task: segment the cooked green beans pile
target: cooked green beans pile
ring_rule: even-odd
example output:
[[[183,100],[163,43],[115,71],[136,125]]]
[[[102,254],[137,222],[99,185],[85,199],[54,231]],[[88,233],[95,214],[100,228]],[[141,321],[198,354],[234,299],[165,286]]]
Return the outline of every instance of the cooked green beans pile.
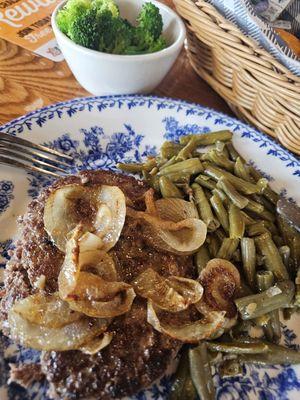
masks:
[[[181,136],[179,143],[168,141],[164,143],[158,156],[148,158],[146,162],[138,164],[119,164],[118,167],[125,172],[139,173],[158,194],[165,198],[179,198],[194,202],[200,217],[206,224],[208,232],[205,243],[193,257],[199,275],[209,260],[216,257],[229,260],[239,269],[241,277],[241,287],[235,300],[238,316],[236,324],[221,336],[213,341],[201,342],[195,347],[191,347],[184,351],[175,376],[175,382],[169,399],[194,399],[196,393],[202,398],[210,400],[215,398],[211,369],[211,365],[218,366],[222,376],[230,376],[241,373],[241,363],[277,364],[300,363],[300,353],[277,344],[281,335],[279,316],[280,309],[287,318],[300,307],[300,235],[280,216],[276,214],[276,204],[279,197],[270,187],[266,179],[252,166],[248,165],[234,147],[231,132],[226,130],[206,134]],[[251,339],[249,331],[251,327],[261,328],[262,336],[261,340]]]

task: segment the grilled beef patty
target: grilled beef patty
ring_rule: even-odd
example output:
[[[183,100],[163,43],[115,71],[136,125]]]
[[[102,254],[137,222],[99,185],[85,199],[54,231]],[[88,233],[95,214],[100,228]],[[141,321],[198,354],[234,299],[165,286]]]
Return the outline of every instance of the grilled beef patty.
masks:
[[[90,397],[100,400],[107,400],[133,394],[150,385],[153,381],[162,376],[180,348],[180,343],[158,332],[146,321],[146,303],[144,299],[136,297],[130,312],[114,319],[108,330],[113,333],[113,338],[109,346],[94,355],[86,355],[79,351],[53,352],[42,353],[41,362],[42,371],[50,384],[52,398],[65,399],[86,399]],[[97,185],[102,184],[118,186],[135,209],[144,209],[143,195],[148,188],[146,184],[131,177],[116,174],[106,171],[85,171],[76,176],[72,176],[59,180],[40,194],[38,198],[30,203],[27,213],[19,221],[23,232],[6,269],[5,288],[6,294],[2,301],[2,315],[5,320],[8,311],[16,300],[26,297],[34,292],[36,283],[42,274],[46,277],[45,291],[51,293],[57,290],[57,280],[64,256],[52,243],[44,229],[43,220],[44,204],[51,191],[67,184],[80,183],[87,185]],[[121,280],[129,283],[145,269],[151,267],[164,276],[175,275],[193,277],[194,272],[190,257],[173,255],[165,252],[159,252],[149,245],[140,222],[127,216],[120,239],[112,250],[116,263],[116,267]]]

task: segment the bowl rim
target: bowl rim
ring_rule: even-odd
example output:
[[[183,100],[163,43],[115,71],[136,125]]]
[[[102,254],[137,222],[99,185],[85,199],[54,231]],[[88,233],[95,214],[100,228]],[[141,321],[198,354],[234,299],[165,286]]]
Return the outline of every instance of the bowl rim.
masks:
[[[179,26],[179,33],[175,41],[169,46],[164,49],[157,51],[153,53],[133,55],[129,55],[115,54],[107,53],[96,50],[90,49],[83,46],[79,45],[74,42],[58,28],[56,21],[56,17],[58,12],[68,0],[64,0],[57,5],[52,13],[51,18],[51,23],[54,34],[60,36],[62,40],[75,50],[82,52],[80,53],[96,56],[100,58],[105,58],[115,60],[132,61],[136,61],[144,59],[155,59],[165,57],[175,52],[183,46],[184,41],[186,37],[186,29],[184,24],[179,15],[169,7],[162,3],[155,0],[150,0],[153,4],[157,6],[158,8],[163,9],[172,16],[176,21]],[[143,4],[147,0],[142,0]]]

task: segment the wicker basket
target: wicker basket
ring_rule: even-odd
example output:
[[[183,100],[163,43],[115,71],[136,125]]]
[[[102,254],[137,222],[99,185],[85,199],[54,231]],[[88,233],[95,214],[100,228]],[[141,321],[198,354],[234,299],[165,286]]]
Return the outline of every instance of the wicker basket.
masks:
[[[194,1],[190,0],[174,0],[177,12],[181,15],[186,23],[188,35],[188,42],[187,51],[190,62],[197,73],[213,87],[226,101],[237,116],[253,124],[260,130],[276,138],[286,147],[295,153],[300,154],[300,78],[294,75],[272,57],[268,52],[258,47],[254,41],[246,37],[237,27],[230,23],[217,12],[215,8],[208,4],[203,0]]]

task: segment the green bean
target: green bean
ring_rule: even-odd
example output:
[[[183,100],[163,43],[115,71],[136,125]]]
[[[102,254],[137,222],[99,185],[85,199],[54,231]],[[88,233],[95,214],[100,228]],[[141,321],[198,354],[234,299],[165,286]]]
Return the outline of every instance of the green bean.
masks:
[[[177,155],[179,151],[183,148],[183,145],[169,141],[165,141],[161,147],[160,152],[162,157],[166,159],[169,159]]]
[[[239,157],[243,160],[239,154],[234,147],[232,142],[231,141],[227,143],[226,142],[226,146],[230,156],[233,161],[236,161],[238,157]]]
[[[166,176],[161,176],[159,179],[159,184],[160,190],[162,197],[167,198],[183,198],[183,196],[181,192],[171,180]]]
[[[205,174],[209,176],[215,180],[218,181],[223,178],[226,178],[237,190],[242,192],[244,194],[248,194],[259,193],[261,189],[258,185],[246,181],[234,175],[227,171],[225,171],[217,167],[215,167],[211,165],[204,165],[204,170]]]
[[[300,364],[300,352],[278,345],[270,343],[267,343],[268,347],[269,347],[269,351],[265,353],[259,354],[244,355],[240,356],[240,360],[246,363],[253,363],[262,365],[291,364]]]
[[[263,177],[261,173],[251,165],[248,166],[248,167],[250,174],[253,178],[255,181],[256,182]]]
[[[274,310],[268,314],[268,320],[263,328],[266,338],[271,341],[276,340],[276,341],[280,338],[281,334],[279,319],[279,310]],[[272,272],[268,271],[259,271],[257,274],[257,285],[260,293],[267,290],[274,284],[274,276]]]
[[[245,208],[248,204],[249,200],[238,192],[235,188],[227,179],[221,178],[217,183],[217,188],[223,190],[228,197],[237,207],[241,209]]]
[[[205,134],[199,134],[182,136],[180,139],[180,143],[184,145],[186,145],[191,138],[195,137],[197,144],[197,146],[204,146],[213,144],[217,141],[226,141],[231,140],[231,139],[233,135],[229,130],[223,130],[221,131],[213,132]]]
[[[210,198],[210,202],[212,206],[219,221],[226,232],[230,231],[229,230],[229,220],[227,212],[220,198],[217,194],[215,194]]]
[[[191,175],[188,173],[175,172],[173,173],[169,173],[165,175],[173,182],[176,183],[185,183],[185,184],[189,183]],[[159,175],[158,173],[157,175]]]
[[[223,241],[226,237],[226,235],[223,229],[222,228],[218,228],[214,233],[217,237],[220,243],[224,242]]]
[[[246,320],[255,318],[280,308],[289,306],[293,297],[294,293],[294,285],[291,281],[285,280],[287,281],[282,281],[271,287],[267,290],[258,294],[251,295],[237,299],[235,303],[242,319]]]
[[[203,171],[203,168],[201,163],[199,159],[197,158],[191,158],[166,167],[160,170],[158,174],[159,176],[166,175],[174,173],[179,173],[184,174],[189,173],[190,175],[197,174]]]
[[[294,237],[292,239],[290,243],[291,253],[291,258],[293,265],[295,273],[296,272],[299,270],[300,266],[300,236],[297,232]]]
[[[223,203],[227,203],[229,206],[229,201],[227,200],[229,200],[225,193],[220,189],[216,187],[216,188],[212,190],[212,194],[215,195],[217,195]]]
[[[204,268],[205,268],[211,257],[210,257],[208,249],[206,244],[204,243],[199,249],[195,255],[194,258],[195,264],[197,268],[198,273],[199,275]]]
[[[267,210],[263,210],[262,212],[257,213],[257,214],[260,218],[271,222],[275,222],[276,218],[274,214]]]
[[[279,233],[278,229],[275,224],[274,222],[266,220],[263,220],[264,223],[267,228],[272,234],[273,235],[278,235]]]
[[[234,239],[236,238],[241,239],[244,235],[245,227],[245,223],[240,211],[240,210],[236,205],[231,203],[229,207],[229,237]]]
[[[172,157],[163,164],[161,165],[159,169],[162,170],[166,167],[172,165],[176,163],[176,156],[174,156]]]
[[[226,144],[224,141],[217,140],[215,143],[215,148],[218,152],[223,153],[224,153],[227,158],[229,157],[229,153],[227,149]]]
[[[225,360],[219,365],[218,370],[219,373],[222,378],[238,376],[236,375],[242,375],[243,373],[242,367],[240,363],[235,359],[228,359],[230,360]]]
[[[271,312],[271,319],[270,321],[271,327],[273,331],[273,341],[277,342],[280,340],[281,336],[281,330],[279,314],[279,310],[274,310],[276,311]]]
[[[274,276],[272,272],[270,271],[259,271],[256,276],[258,288],[260,292],[264,291],[270,288],[274,283]]]
[[[201,175],[201,174],[196,177],[195,182],[199,184],[204,187],[209,189],[212,190],[215,188],[216,188],[216,183],[208,177],[205,175]]]
[[[207,238],[208,247],[209,249],[210,255],[214,258],[216,257],[219,251],[220,246],[219,245],[217,238],[215,235],[209,235]]]
[[[153,189],[158,192],[160,191],[159,181],[159,177],[156,175],[152,176],[149,176],[146,180]]]
[[[211,351],[226,353],[237,354],[255,354],[264,353],[268,351],[268,345],[262,342],[249,343],[239,342],[237,341],[229,343],[230,342],[216,342],[210,341],[208,342],[207,343],[207,348]]]
[[[248,202],[245,207],[246,209],[256,213],[257,214],[261,215],[262,212],[264,212],[264,206],[261,204],[251,199],[248,199]]]
[[[233,172],[234,168],[234,163],[227,158],[224,153],[219,152],[215,149],[213,149],[202,155],[201,160],[208,161],[210,161],[215,164],[231,172]]]
[[[233,254],[236,250],[239,244],[239,239],[225,238],[221,245],[221,246],[216,256],[219,258],[230,260],[232,258]]]
[[[299,233],[297,233],[295,229],[290,226],[283,218],[281,215],[277,216],[277,221],[281,235],[282,236],[284,240],[284,244],[288,245],[290,248],[290,261],[293,271],[295,275],[300,267],[300,237]]]
[[[117,166],[117,168],[125,172],[134,173],[141,173],[144,169],[144,164],[140,163],[141,164],[135,163],[118,163]]]
[[[290,250],[289,246],[285,245],[279,248],[279,252],[282,258],[282,260],[284,264],[287,269],[289,268]]]
[[[279,197],[270,187],[269,184],[263,191],[264,196],[268,199],[267,200],[276,205],[277,201],[278,201]],[[256,182],[263,178],[263,177],[253,166],[249,166],[249,169],[250,173]]]
[[[260,204],[266,209],[271,212],[274,213],[274,205],[266,199],[263,195],[259,194],[254,194],[250,197],[255,201]]]
[[[195,183],[193,183],[191,187],[192,187],[194,199],[196,205],[199,212],[200,217],[205,223],[206,224],[209,231],[215,231],[220,225],[219,221],[215,218],[212,212],[210,204],[206,197],[204,192],[202,188],[199,184]]]
[[[245,222],[246,227],[247,226],[251,224],[255,223],[255,220],[251,217],[243,210],[241,210],[241,213],[243,218]]]
[[[186,351],[181,358],[175,374],[174,381],[170,391],[169,400],[180,400],[184,399],[189,400],[194,400],[197,394],[191,379],[190,372],[188,353]]]
[[[251,238],[243,237],[241,240],[241,250],[243,266],[243,270],[246,278],[247,283],[254,289],[256,285],[255,284],[255,280],[256,258],[256,254],[255,243],[253,239]]]
[[[207,343],[203,342],[196,347],[189,349],[189,354],[190,370],[192,379],[195,386],[198,394],[201,399],[210,400],[215,400],[215,391],[208,354],[206,344]]]
[[[149,175],[153,176],[157,174],[159,170],[158,167],[154,167],[149,173]]]
[[[289,279],[289,275],[276,246],[270,235],[265,233],[255,238],[255,242],[264,258],[265,266],[269,271],[273,272],[274,276],[277,280]]]
[[[195,137],[192,137],[188,142],[179,152],[176,157],[176,161],[181,161],[186,160],[186,159],[191,157],[193,152],[198,146]]]
[[[267,189],[268,185],[268,180],[266,178],[263,178],[259,179],[256,183],[256,185],[260,188],[260,192],[258,193],[263,193],[263,191]]]
[[[234,173],[237,177],[241,178],[246,181],[251,182],[251,178],[248,170],[244,163],[239,156],[237,158],[234,165]]]
[[[275,205],[276,205],[277,202],[279,198],[278,194],[273,191],[268,185],[263,191],[263,194],[266,198],[269,201]]]
[[[250,237],[257,236],[266,233],[270,234],[270,233],[266,225],[266,221],[259,221],[255,223],[247,226],[247,232]]]

